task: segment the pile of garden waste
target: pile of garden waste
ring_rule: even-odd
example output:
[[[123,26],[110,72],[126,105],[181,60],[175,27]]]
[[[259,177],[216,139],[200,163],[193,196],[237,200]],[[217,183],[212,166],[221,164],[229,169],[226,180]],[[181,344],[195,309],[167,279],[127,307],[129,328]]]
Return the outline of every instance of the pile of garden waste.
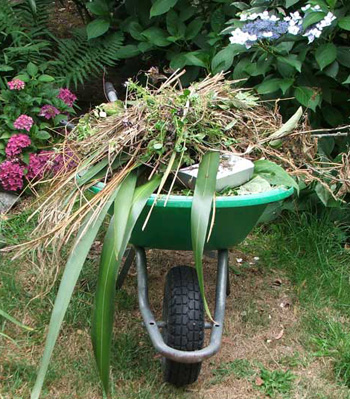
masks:
[[[126,100],[103,104],[81,118],[77,126],[67,137],[60,150],[64,154],[69,166],[51,180],[45,199],[37,211],[42,215],[36,233],[43,237],[46,244],[51,243],[52,237],[59,237],[61,242],[66,242],[73,232],[78,230],[82,221],[93,208],[96,212],[108,201],[115,190],[131,171],[138,169],[138,183],[160,177],[156,192],[160,195],[183,192],[176,178],[179,169],[200,162],[204,154],[212,151],[237,155],[255,162],[254,184],[222,193],[232,195],[263,191],[272,186],[301,187],[312,184],[336,200],[341,199],[350,189],[349,166],[349,154],[341,154],[335,164],[317,153],[317,137],[313,136],[301,108],[284,124],[276,106],[265,105],[249,90],[236,89],[233,81],[225,80],[223,74],[212,76],[183,89],[180,80],[181,72],[172,75],[158,88],[148,84],[143,86],[130,80],[126,83]],[[106,184],[103,190],[92,198],[86,195],[87,189],[98,182]]]

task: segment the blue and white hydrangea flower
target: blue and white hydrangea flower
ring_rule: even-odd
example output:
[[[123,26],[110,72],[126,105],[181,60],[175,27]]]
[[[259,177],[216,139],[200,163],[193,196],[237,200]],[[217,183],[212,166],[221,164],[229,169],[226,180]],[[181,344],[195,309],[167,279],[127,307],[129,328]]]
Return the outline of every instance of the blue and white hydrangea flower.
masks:
[[[308,38],[308,42],[310,43],[314,41],[316,39],[314,38],[319,38],[324,28],[330,26],[332,23],[336,18],[334,14],[330,12],[328,12],[328,14],[319,22],[312,28],[306,31],[303,35],[303,36]]]
[[[285,34],[298,35],[308,38],[309,43],[310,43],[320,36],[324,28],[330,26],[336,17],[330,12],[319,22],[307,30],[303,32],[303,18],[298,11],[294,12],[283,18],[279,18],[278,16],[271,14],[271,16],[267,10],[262,13],[254,13],[250,14],[242,12],[240,16],[240,21],[246,22],[244,26],[240,28],[237,28],[231,32],[230,42],[233,44],[238,44],[245,45],[247,49],[253,46],[258,40],[276,40]],[[321,10],[320,5],[312,6],[308,4],[300,9],[304,12],[316,12]]]

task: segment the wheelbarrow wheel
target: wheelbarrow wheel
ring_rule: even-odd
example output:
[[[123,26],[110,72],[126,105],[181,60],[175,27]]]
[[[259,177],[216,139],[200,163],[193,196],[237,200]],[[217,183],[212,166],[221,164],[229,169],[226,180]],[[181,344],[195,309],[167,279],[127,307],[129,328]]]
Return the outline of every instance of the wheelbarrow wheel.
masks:
[[[184,351],[195,351],[202,348],[204,339],[204,308],[202,298],[200,292],[196,270],[194,268],[186,266],[176,266],[169,271],[166,277],[165,289],[163,307],[163,319],[165,323],[163,330],[163,337],[166,344],[173,348]],[[201,367],[201,362],[188,364],[176,362],[172,360],[163,358],[164,376],[164,380],[178,387],[194,383],[197,379],[199,375]]]

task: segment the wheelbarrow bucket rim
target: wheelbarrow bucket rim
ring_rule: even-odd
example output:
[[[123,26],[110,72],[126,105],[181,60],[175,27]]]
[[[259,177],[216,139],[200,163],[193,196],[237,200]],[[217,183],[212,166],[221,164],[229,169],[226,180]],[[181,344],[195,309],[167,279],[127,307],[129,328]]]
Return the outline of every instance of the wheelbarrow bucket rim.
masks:
[[[229,196],[217,196],[215,203],[216,208],[223,208],[242,207],[260,205],[281,201],[291,196],[294,192],[294,188],[278,187],[265,192],[253,194]],[[169,195],[161,194],[157,200],[155,206],[164,207],[166,203],[166,207],[183,208],[191,208],[193,199],[193,196]],[[104,188],[104,183],[98,183],[89,189],[96,194]],[[147,201],[147,205],[152,205],[156,199],[156,194],[152,194]]]

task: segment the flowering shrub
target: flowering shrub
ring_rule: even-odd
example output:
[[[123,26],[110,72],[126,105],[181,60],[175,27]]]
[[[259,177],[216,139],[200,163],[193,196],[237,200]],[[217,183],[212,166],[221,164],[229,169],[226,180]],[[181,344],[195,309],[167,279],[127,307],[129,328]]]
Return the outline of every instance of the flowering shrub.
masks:
[[[12,81],[8,82],[8,86],[10,90],[23,90],[25,86],[25,83],[19,79],[13,79]]]
[[[10,139],[9,138],[5,151],[7,157],[11,159],[21,154],[23,149],[29,146],[30,146],[31,142],[30,138],[25,134],[18,134],[11,136]]]
[[[24,167],[18,162],[14,160],[9,160],[0,164],[0,181],[4,189],[8,191],[16,191],[22,188],[23,186]]]
[[[240,16],[240,21],[254,20],[251,22],[247,23],[241,28],[243,29],[238,28],[233,31],[230,40],[231,44],[242,44],[248,49],[260,40],[277,40],[283,35],[288,34],[297,35],[301,35],[308,38],[308,42],[311,43],[317,38],[319,38],[324,28],[330,26],[336,18],[332,12],[328,12],[326,16],[319,22],[312,27],[304,29],[303,24],[304,19],[298,11],[291,13],[283,18],[278,17],[275,15],[270,15],[266,10],[262,13],[256,13],[248,14],[243,12]],[[312,8],[309,3],[307,6],[301,8],[302,11],[314,13],[315,12],[320,12],[321,8],[317,5]]]
[[[17,156],[21,149],[19,145],[15,150],[8,159],[0,164],[0,185],[7,191],[17,191],[23,189],[26,181],[30,181],[34,179],[42,179],[46,175],[54,175],[77,165],[77,159],[74,153],[70,149],[63,154],[57,153],[53,150],[49,151],[41,151],[37,153],[29,153],[29,162],[23,162],[20,157],[16,157],[12,154],[15,152]]]
[[[350,79],[350,9],[347,1],[319,0],[300,1],[290,0],[282,0],[273,2],[253,0],[249,2],[234,3],[240,7],[237,17],[227,22],[229,26],[221,33],[229,35],[230,44],[218,53],[211,62],[214,71],[233,69],[233,79],[246,79],[239,84],[255,88],[259,94],[266,98],[288,98],[288,101],[280,102],[281,111],[286,118],[292,115],[300,104],[309,109],[309,114],[312,125],[316,127],[331,127],[349,123],[350,105],[348,98]]]
[[[39,153],[31,153],[30,155],[27,174],[26,175],[27,178],[31,180],[37,178],[39,179],[43,177],[45,173],[46,169],[48,165],[48,161],[50,160],[50,155],[46,152],[41,152]]]
[[[77,98],[69,89],[61,88],[57,97],[70,107],[72,107],[74,102]]]
[[[7,88],[2,90],[0,94],[0,184],[5,190],[16,191],[22,189],[26,180],[43,177],[45,172],[57,173],[61,169],[63,164],[70,165],[61,155],[57,155],[52,151],[42,150],[54,145],[59,137],[55,129],[59,127],[61,121],[67,119],[74,111],[74,103],[77,97],[66,88],[57,89],[53,86],[54,78],[49,75],[40,72],[38,67],[30,62],[25,71],[7,82]]]
[[[30,117],[26,115],[22,114],[17,118],[13,124],[15,129],[20,130],[25,130],[29,132],[34,122],[33,118]]]
[[[47,119],[53,119],[55,116],[60,114],[60,112],[57,108],[52,105],[44,105],[41,109],[39,115],[40,116],[42,116]]]
[[[105,0],[86,1],[86,6],[96,18],[86,26],[89,39],[106,35],[109,29],[121,29],[125,37],[125,45],[116,52],[116,56],[121,59],[137,57],[147,59],[148,66],[150,57],[155,56],[159,67],[186,68],[187,73],[181,78],[184,85],[210,72],[232,71],[234,79],[247,79],[241,85],[256,87],[258,93],[267,98],[286,98],[291,99],[280,103],[282,113],[285,119],[291,116],[300,104],[308,108],[311,122],[315,126],[330,127],[349,122],[350,106],[348,95],[350,80],[350,9],[348,0],[248,0],[242,1],[220,0],[160,0],[154,1],[132,0],[132,8],[128,2],[122,2],[116,11],[113,1]]]

